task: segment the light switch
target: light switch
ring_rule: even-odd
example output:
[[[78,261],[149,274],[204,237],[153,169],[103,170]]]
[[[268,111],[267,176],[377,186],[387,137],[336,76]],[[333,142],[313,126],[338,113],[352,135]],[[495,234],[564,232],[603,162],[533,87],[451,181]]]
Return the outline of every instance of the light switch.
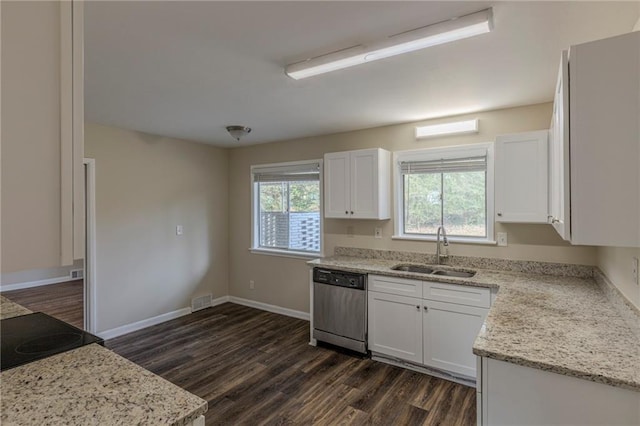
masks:
[[[500,246],[506,246],[508,245],[507,240],[507,233],[505,232],[498,232],[497,235],[497,245]]]
[[[382,228],[380,227],[375,227],[374,230],[374,237],[378,239],[381,239],[382,237]]]
[[[183,226],[181,225],[177,225],[176,228],[176,235],[180,236],[183,235]]]

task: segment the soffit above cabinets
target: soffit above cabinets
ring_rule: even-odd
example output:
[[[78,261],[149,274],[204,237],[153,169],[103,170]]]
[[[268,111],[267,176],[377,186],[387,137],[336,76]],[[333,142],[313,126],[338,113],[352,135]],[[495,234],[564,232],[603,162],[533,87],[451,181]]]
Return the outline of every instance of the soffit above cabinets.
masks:
[[[88,2],[85,6],[85,73],[86,119],[92,122],[217,145],[223,147],[245,145],[312,136],[472,112],[552,101],[560,52],[571,45],[631,31],[638,18],[639,5],[632,2],[317,2],[162,2],[134,1],[130,2]],[[284,75],[286,64],[480,10],[493,6],[495,29],[490,33],[299,81]],[[244,123],[255,130],[239,143],[229,136],[224,126],[238,122]]]

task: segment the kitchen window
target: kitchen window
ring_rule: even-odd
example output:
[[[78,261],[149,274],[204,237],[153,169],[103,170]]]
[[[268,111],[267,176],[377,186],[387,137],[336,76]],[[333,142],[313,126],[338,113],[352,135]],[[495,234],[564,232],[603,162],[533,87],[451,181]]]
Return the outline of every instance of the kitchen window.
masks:
[[[493,143],[399,152],[395,154],[396,223],[394,239],[435,240],[438,227],[443,225],[450,241],[493,244]]]
[[[321,207],[322,197],[321,186],[322,160],[273,164],[256,166],[251,166],[253,202],[252,252],[299,257],[316,257],[322,254],[322,228]]]

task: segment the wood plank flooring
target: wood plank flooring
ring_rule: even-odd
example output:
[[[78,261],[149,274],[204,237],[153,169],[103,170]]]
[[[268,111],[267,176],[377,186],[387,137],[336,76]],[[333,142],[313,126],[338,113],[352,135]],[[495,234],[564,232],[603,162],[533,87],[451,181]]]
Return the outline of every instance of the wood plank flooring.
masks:
[[[1,294],[10,300],[23,306],[35,312],[43,312],[82,329],[84,329],[83,280],[77,280],[68,282],[5,292]]]
[[[107,341],[106,346],[123,356],[208,401],[207,425],[357,424],[392,425],[473,425],[476,419],[475,389],[330,349],[309,346],[309,322],[233,304],[228,303]]]

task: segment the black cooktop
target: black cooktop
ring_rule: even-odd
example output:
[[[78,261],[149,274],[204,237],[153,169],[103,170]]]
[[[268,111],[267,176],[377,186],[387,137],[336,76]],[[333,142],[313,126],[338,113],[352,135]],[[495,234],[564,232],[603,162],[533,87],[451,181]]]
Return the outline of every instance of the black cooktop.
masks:
[[[104,346],[104,340],[44,313],[39,312],[0,320],[1,345],[0,362],[0,370],[5,370],[86,345],[93,343],[97,343]]]

